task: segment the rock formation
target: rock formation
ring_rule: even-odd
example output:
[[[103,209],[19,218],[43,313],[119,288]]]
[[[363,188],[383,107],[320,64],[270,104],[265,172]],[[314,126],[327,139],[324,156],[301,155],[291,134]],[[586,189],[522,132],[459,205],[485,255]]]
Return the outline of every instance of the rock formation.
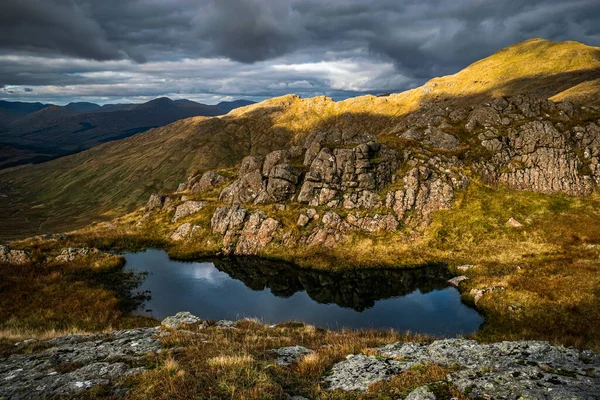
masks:
[[[21,265],[29,263],[31,259],[30,255],[26,252],[22,250],[15,250],[3,245],[0,245],[0,264],[4,263],[7,264]]]

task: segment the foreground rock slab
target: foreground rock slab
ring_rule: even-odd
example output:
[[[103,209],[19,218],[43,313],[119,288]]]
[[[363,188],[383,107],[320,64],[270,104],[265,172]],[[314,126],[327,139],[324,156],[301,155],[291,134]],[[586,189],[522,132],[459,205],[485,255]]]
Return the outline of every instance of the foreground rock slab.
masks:
[[[276,364],[283,366],[288,366],[298,361],[304,357],[309,354],[314,353],[314,351],[309,349],[302,346],[292,346],[290,347],[284,347],[270,350],[271,353],[277,355]]]
[[[401,342],[385,346],[377,349],[378,356],[354,355],[334,365],[330,374],[323,379],[330,389],[355,390],[365,391],[371,383],[391,378],[417,364],[436,363],[441,365],[456,367],[458,371],[448,374],[447,381],[472,398],[515,399],[597,399],[600,392],[600,358],[591,351],[584,351],[558,346],[552,346],[546,342],[533,341],[502,342],[490,344],[480,344],[474,341],[458,339],[437,340],[430,344],[406,343]]]
[[[0,399],[39,399],[59,397],[77,397],[87,390],[100,385],[110,387],[113,391],[118,392],[114,384],[118,379],[145,371],[143,365],[146,354],[160,352],[160,340],[155,337],[160,328],[146,328],[113,332],[109,334],[85,335],[70,335],[37,343],[47,349],[33,354],[14,354],[4,359],[0,359]],[[26,346],[36,341],[30,340],[17,345]]]

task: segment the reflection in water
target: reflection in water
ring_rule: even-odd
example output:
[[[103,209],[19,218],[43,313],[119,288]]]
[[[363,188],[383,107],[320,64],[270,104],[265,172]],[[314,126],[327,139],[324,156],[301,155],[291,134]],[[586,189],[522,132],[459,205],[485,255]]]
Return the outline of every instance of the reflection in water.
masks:
[[[298,268],[290,264],[255,258],[223,258],[190,263],[170,260],[164,251],[150,250],[145,252],[126,254],[127,268],[138,272],[145,271],[149,272],[140,289],[150,291],[152,296],[146,305],[155,317],[162,318],[180,311],[187,311],[206,319],[235,319],[245,317],[256,317],[267,322],[298,320],[323,327],[386,328],[448,336],[475,331],[483,319],[477,312],[461,303],[458,290],[448,287],[447,280],[452,276],[444,266],[435,266],[406,270],[378,269],[360,269],[337,272],[318,271]]]
[[[248,287],[254,290],[270,289],[273,294],[279,297],[289,297],[297,292],[304,291],[316,302],[325,304],[333,303],[345,308],[350,308],[360,312],[375,305],[378,300],[407,295],[417,290],[426,293],[448,287],[447,281],[452,277],[448,270],[440,265],[406,270],[380,269],[358,269],[335,272],[302,269],[286,263],[254,258],[221,258],[213,261],[216,268],[226,273],[232,278],[240,280]]]

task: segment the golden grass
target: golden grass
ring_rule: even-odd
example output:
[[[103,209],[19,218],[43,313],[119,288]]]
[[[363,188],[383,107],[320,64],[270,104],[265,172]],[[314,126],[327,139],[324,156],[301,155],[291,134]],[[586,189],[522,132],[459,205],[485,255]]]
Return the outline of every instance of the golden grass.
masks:
[[[348,398],[371,399],[370,395],[347,394],[325,391],[320,382],[322,376],[334,363],[343,359],[347,354],[358,353],[366,349],[398,341],[416,340],[421,342],[426,337],[402,335],[394,332],[362,331],[333,332],[298,323],[281,324],[273,329],[254,320],[243,320],[238,322],[235,329],[220,329],[211,327],[191,332],[175,331],[163,340],[166,347],[185,347],[185,351],[166,356],[165,361],[160,362],[158,367],[133,380],[129,398],[136,399],[148,398],[165,399],[203,398],[258,399],[285,399],[285,393],[303,395],[309,398],[338,399]],[[303,345],[316,351],[289,368],[277,366],[269,349],[292,345]],[[416,387],[416,377],[398,381],[382,389],[381,393],[391,394],[401,389],[406,390]],[[426,383],[440,380],[443,376],[441,369],[431,370],[425,368],[418,383]]]

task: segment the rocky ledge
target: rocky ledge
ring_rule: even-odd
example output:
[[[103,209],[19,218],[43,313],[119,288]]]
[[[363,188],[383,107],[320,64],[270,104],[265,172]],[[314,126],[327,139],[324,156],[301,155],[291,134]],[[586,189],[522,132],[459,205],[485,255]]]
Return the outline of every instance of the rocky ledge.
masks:
[[[329,375],[324,378],[324,382],[330,389],[365,391],[370,384],[393,377],[406,371],[414,366],[429,363],[434,363],[452,368],[457,371],[448,374],[446,381],[438,382],[434,385],[438,390],[441,385],[452,385],[469,397],[475,399],[597,399],[600,392],[600,358],[590,351],[579,351],[575,349],[558,346],[552,346],[546,342],[531,341],[502,342],[490,344],[480,344],[471,340],[447,339],[435,341],[430,344],[406,343],[400,342],[376,349],[376,355],[349,355],[347,359],[334,365]],[[433,392],[427,387],[421,387],[406,397],[412,399],[435,399]]]
[[[140,373],[145,370],[144,366],[147,353],[160,353],[160,341],[157,337],[159,327],[118,331],[107,334],[85,335],[69,335],[45,341],[27,340],[16,345],[21,351],[6,358],[0,358],[0,399],[35,399],[59,397],[75,397],[95,387],[111,387],[118,396],[120,392],[119,387],[113,387],[113,383],[120,378]],[[27,348],[37,348],[42,350],[33,354],[28,354]]]

